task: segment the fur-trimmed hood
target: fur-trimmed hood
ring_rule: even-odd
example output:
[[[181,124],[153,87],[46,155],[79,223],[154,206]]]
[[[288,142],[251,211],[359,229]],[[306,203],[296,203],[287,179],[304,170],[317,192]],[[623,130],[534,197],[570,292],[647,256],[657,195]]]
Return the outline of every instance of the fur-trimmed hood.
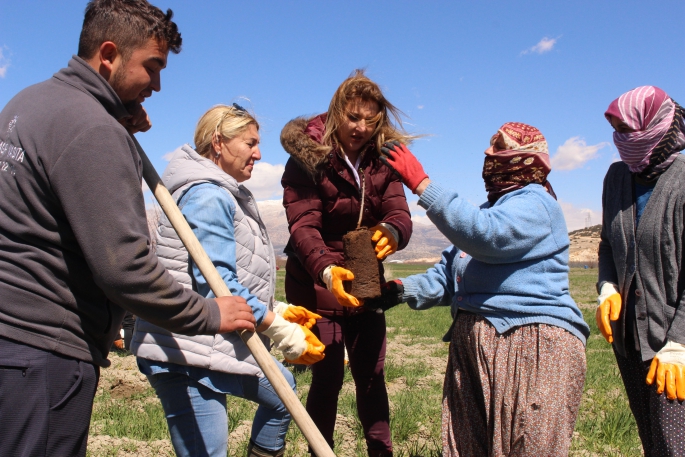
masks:
[[[313,117],[298,117],[288,122],[282,130],[280,138],[281,143],[284,149],[298,164],[307,174],[313,178],[318,174],[322,166],[328,163],[329,159],[329,154],[332,150],[332,147],[321,144],[325,129],[326,113]]]

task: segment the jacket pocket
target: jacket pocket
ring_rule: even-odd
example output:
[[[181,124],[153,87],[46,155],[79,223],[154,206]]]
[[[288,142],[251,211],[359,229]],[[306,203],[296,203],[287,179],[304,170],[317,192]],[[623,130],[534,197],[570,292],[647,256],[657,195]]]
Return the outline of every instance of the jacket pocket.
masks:
[[[51,410],[56,410],[71,398],[74,394],[74,393],[78,391],[82,383],[83,377],[83,361],[77,361],[78,371],[77,377],[74,383],[62,399],[59,400],[55,405],[50,407]]]
[[[27,373],[27,370],[31,367],[31,363],[27,360],[23,359],[18,359],[0,358],[0,385],[2,385],[2,380],[5,376],[9,376],[13,379],[20,374],[22,377],[26,377]]]
[[[18,370],[22,370],[24,371],[29,368],[31,364],[28,360],[18,359],[0,358],[0,369],[10,370],[14,369]]]

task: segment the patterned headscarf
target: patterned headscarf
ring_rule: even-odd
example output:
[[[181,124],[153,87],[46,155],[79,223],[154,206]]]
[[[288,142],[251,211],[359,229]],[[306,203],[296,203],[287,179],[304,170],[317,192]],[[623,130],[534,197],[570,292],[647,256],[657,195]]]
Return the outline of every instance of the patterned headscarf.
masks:
[[[506,149],[495,151],[491,149],[487,149],[483,172],[483,177],[489,200],[492,204],[505,194],[524,187],[528,184],[535,183],[543,185],[550,194],[556,199],[551,184],[546,180],[551,168],[547,142],[539,130],[534,127],[521,123],[505,123],[491,139],[491,145],[495,144],[500,137],[503,141]]]
[[[664,172],[677,156],[677,152],[685,148],[685,129],[683,108],[674,101],[662,90],[653,86],[641,86],[622,95],[611,103],[604,116],[610,121],[610,115],[619,119],[634,131],[629,133],[614,132],[613,138],[622,160],[627,164],[631,172],[638,173],[640,177],[646,180],[652,180]]]

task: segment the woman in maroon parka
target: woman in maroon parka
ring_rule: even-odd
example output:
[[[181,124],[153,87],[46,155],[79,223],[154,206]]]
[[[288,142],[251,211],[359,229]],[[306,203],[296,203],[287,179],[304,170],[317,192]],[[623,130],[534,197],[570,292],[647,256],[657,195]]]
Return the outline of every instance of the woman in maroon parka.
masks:
[[[361,225],[371,228],[379,262],[391,253],[406,246],[411,235],[412,223],[402,184],[389,168],[380,162],[378,151],[384,142],[396,140],[406,144],[413,138],[402,130],[398,110],[386,100],[377,85],[358,70],[342,83],[332,99],[328,112],[309,119],[297,118],[287,123],[281,134],[281,143],[290,156],[282,179],[285,206],[291,237],[285,250],[287,255],[285,287],[287,300],[310,309],[322,316],[313,330],[326,346],[325,359],[312,366],[312,383],[305,407],[332,448],[338,396],[343,383],[345,346],[348,352],[349,364],[356,385],[358,414],[364,430],[369,456],[392,456],[388,401],[384,378],[386,331],[384,314],[365,309],[360,301],[344,292],[341,281],[353,279],[353,274],[344,268],[341,237],[357,228],[362,206]],[[398,128],[389,119],[394,118]]]

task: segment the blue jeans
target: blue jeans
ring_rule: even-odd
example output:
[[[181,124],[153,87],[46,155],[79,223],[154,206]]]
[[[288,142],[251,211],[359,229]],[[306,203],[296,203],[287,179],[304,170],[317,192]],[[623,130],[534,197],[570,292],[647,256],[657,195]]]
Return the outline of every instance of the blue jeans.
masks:
[[[204,371],[210,374],[211,380],[206,377],[195,379],[187,374],[173,371],[150,374],[148,378],[159,398],[164,409],[173,445],[177,456],[182,457],[208,456],[215,457],[225,457],[227,452],[228,434],[228,424],[226,408],[226,394],[253,401],[259,405],[253,421],[251,436],[251,441],[266,450],[275,451],[281,449],[285,444],[285,436],[292,418],[267,379],[254,376],[214,372],[187,366],[194,372]],[[294,391],[296,386],[293,375],[278,362],[276,363]]]

